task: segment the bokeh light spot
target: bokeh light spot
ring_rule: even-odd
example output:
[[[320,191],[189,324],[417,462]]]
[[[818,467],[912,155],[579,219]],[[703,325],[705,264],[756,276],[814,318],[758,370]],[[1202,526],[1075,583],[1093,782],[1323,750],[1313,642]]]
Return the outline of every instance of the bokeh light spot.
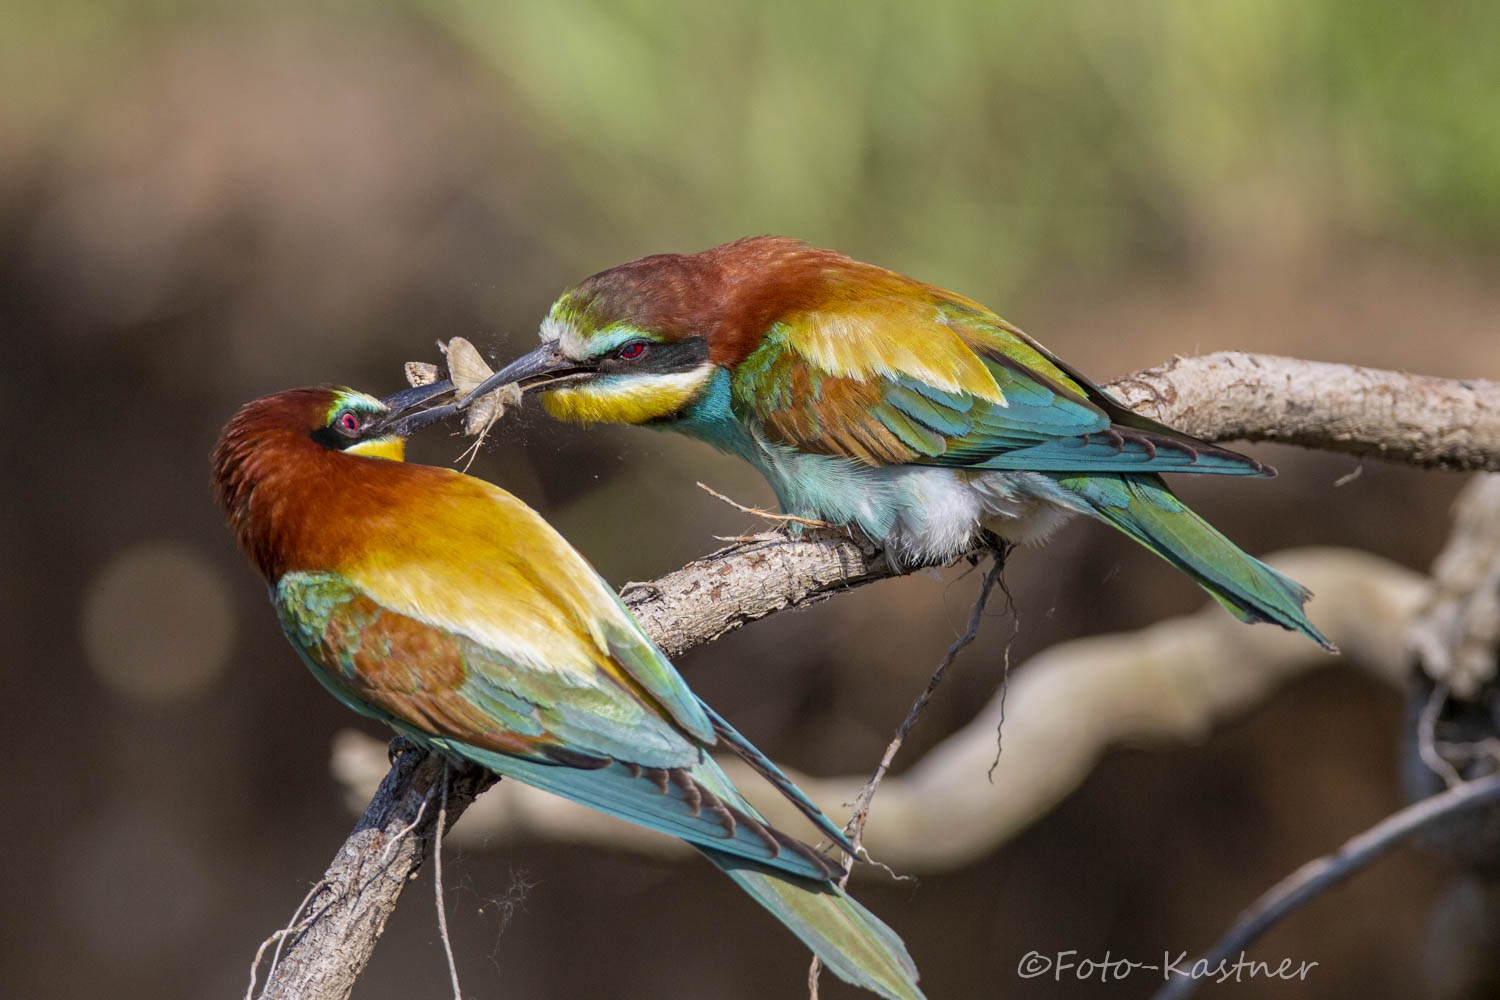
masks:
[[[235,623],[226,585],[219,571],[194,549],[172,541],[152,541],[133,546],[114,557],[90,582],[82,607],[82,638],[90,667],[113,691],[146,702],[169,702],[199,695],[226,669]]]

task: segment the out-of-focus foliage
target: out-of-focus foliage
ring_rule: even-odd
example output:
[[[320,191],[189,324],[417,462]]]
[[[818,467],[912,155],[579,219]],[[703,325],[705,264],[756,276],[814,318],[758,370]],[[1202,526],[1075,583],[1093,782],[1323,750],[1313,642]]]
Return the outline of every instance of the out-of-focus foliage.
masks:
[[[564,0],[526,5],[519,18],[508,5],[434,3],[429,8],[528,100],[541,127],[566,147],[582,193],[625,232],[652,230],[673,219],[688,246],[767,228],[873,247],[898,247],[905,260],[977,283],[991,282],[996,260],[1017,284],[1057,257],[1098,267],[1140,250],[1170,253],[1195,240],[1252,241],[1274,234],[1243,231],[1246,197],[1284,201],[1276,220],[1303,215],[1365,236],[1433,232],[1500,246],[1500,67],[1494,11],[1485,4],[1276,0],[1254,3],[939,0],[935,2],[625,3]]]
[[[35,94],[40,109],[77,93],[75,73],[118,71],[121,44],[181,22],[282,18],[296,11],[353,22],[402,18],[444,33],[491,68],[497,83],[525,104],[527,123],[561,151],[570,184],[527,212],[540,238],[566,259],[606,263],[634,249],[695,248],[753,231],[789,232],[945,275],[949,283],[1012,291],[1050,265],[1105,269],[1122,257],[1182,255],[1205,239],[1236,246],[1326,227],[1363,237],[1450,240],[1490,249],[1500,246],[1500,61],[1493,57],[1500,34],[1493,8],[1475,0],[1419,5],[1390,0],[1268,0],[1252,3],[941,0],[916,5],[898,0],[668,2],[664,0],[557,0],[505,3],[406,0],[372,15],[365,5],[337,2],[261,5],[253,16],[229,0],[149,4],[100,2],[10,4],[0,14],[0,72],[8,93]],[[559,226],[558,218],[589,219],[588,226]]]

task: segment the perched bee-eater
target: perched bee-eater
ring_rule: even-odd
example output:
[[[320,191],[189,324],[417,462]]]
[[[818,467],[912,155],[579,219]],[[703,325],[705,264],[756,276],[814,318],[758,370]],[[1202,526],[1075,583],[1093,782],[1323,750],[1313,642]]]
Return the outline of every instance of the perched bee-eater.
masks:
[[[898,936],[831,881],[842,865],[774,828],[742,797],[707,751],[719,745],[737,754],[776,786],[843,852],[853,854],[849,840],[765,756],[696,696],[588,562],[536,513],[500,488],[453,470],[404,463],[405,437],[456,410],[452,405],[422,408],[452,387],[443,382],[381,400],[347,389],[301,388],[249,402],[226,426],[213,456],[214,491],[240,544],[266,581],[284,633],[317,679],[351,709],[389,724],[420,745],[691,843],[804,941],[837,976],[888,998],[920,999],[916,969]]]
[[[755,237],[694,254],[649,256],[596,274],[560,296],[541,327],[542,346],[498,371],[459,405],[510,382],[540,393],[547,412],[567,421],[640,424],[683,432],[748,460],[768,478],[786,514],[860,529],[899,563],[945,562],[976,547],[986,531],[1016,542],[1040,541],[1072,513],[1085,513],[1108,522],[1182,570],[1241,620],[1275,622],[1333,648],[1303,614],[1307,590],[1239,549],[1172,495],[1159,473],[1269,476],[1275,471],[1247,456],[1204,442],[1135,414],[1014,326],[973,300],[894,272],[782,237]]]

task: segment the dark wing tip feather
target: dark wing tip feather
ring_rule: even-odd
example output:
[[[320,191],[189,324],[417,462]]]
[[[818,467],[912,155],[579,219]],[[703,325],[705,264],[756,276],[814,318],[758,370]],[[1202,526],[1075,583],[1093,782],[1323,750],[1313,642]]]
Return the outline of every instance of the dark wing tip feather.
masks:
[[[771,828],[770,831],[781,847],[805,859],[823,870],[824,877],[831,880],[843,877],[847,870],[845,866],[805,843]]]
[[[680,793],[690,815],[697,818],[706,812],[718,821],[727,841],[748,833],[761,842],[770,856],[774,858],[790,853],[807,861],[822,871],[824,879],[842,876],[844,868],[811,846],[774,828],[747,811],[725,802],[710,789],[699,782],[685,769],[645,769],[645,773],[664,795],[674,786]]]
[[[1248,455],[1168,429],[1140,428],[1114,423],[1107,430],[1083,436],[1086,441],[1102,438],[1118,451],[1122,452],[1131,447],[1139,448],[1150,462],[1158,461],[1162,452],[1183,456],[1184,461],[1180,464],[1189,468],[1201,465],[1206,467],[1204,471],[1235,471],[1241,474],[1270,478],[1276,475],[1275,469]]]
[[[1131,446],[1145,450],[1154,460],[1156,449],[1167,449],[1188,459],[1187,465],[1202,465],[1197,471],[1275,477],[1275,469],[1245,454],[1200,439],[1131,410],[1069,363],[1065,362],[1030,338],[1024,338],[1070,378],[1083,395],[1083,400],[1101,412],[1110,422],[1108,430],[1082,436],[1085,442],[1102,434],[1111,435],[1110,442],[1122,451]],[[1030,369],[997,350],[979,349],[978,353],[988,360],[1012,370],[1062,396],[1078,400],[1077,391],[1040,372]]]
[[[855,848],[848,838],[816,804],[811,801],[791,779],[711,707],[703,705],[714,727],[716,734],[754,771],[769,782],[838,848],[851,856],[855,854]]]
[[[727,837],[732,837],[738,825],[734,811],[709,789],[695,782],[703,803],[707,806],[709,812],[719,823]]]
[[[609,766],[615,762],[610,758],[588,754],[563,747],[553,745],[541,747],[542,752],[553,762],[563,766],[584,770],[598,770]]]
[[[822,877],[829,879],[841,877],[845,870],[840,864],[809,845],[766,824],[743,810],[724,804],[723,808],[735,819],[740,827],[748,830],[764,843],[772,856],[777,857],[790,853],[807,861],[822,871]]]
[[[696,817],[701,816],[704,799],[704,793],[708,791],[696,781],[684,769],[672,769],[669,773],[672,783],[680,789],[683,795],[683,800],[691,816]]]

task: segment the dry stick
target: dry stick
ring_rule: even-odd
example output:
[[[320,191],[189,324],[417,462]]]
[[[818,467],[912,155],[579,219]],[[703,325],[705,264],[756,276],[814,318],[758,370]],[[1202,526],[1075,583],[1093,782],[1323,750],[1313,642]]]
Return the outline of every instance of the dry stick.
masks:
[[[1004,568],[1004,559],[996,554],[990,570],[986,573],[972,611],[967,630],[952,643],[932,673],[925,688],[915,701],[887,747],[878,766],[857,797],[851,819],[845,828],[856,851],[860,850],[863,832],[874,795],[909,733],[939,687],[948,669],[962,650],[974,641],[983,619],[983,614],[990,595]],[[849,870],[840,881],[840,887],[847,886]]]
[[[1239,352],[1222,352],[1185,358],[1108,383],[1105,388],[1129,408],[1189,434],[1211,440],[1238,439],[1275,441],[1429,467],[1500,472],[1500,382],[1476,379],[1461,380]]]
[[[427,808],[431,800],[433,790],[429,788],[428,792],[412,821],[394,833],[382,853],[381,858],[382,863],[389,863],[392,853],[403,841],[405,837],[417,829],[421,824]],[[445,779],[444,786],[445,791],[447,783]]]
[[[1261,355],[1227,352],[1195,358],[1182,358],[1104,386],[1126,405],[1202,438],[1272,440],[1435,468],[1500,470],[1500,383],[1477,380],[1449,380]],[[672,657],[752,621],[789,608],[799,608],[897,573],[877,550],[846,537],[798,540],[778,538],[722,550],[660,580],[655,594],[627,601],[656,643]],[[280,967],[263,995],[328,1000],[346,997],[364,967],[405,882],[424,860],[420,850],[404,850],[381,867],[384,877],[363,887],[350,882],[351,873],[368,868],[395,829],[410,823],[433,776],[432,770],[410,753],[399,759],[330,867],[322,894],[337,896],[342,886],[358,887],[358,897],[334,898],[315,908],[313,923],[292,937]],[[449,811],[456,819],[483,783],[467,778],[450,790]],[[778,592],[764,584],[771,551],[788,573],[786,591]],[[432,819],[413,831],[425,848]],[[742,571],[755,585],[732,585]]]
[[[1011,619],[1012,624],[1011,635],[1007,638],[1003,651],[1002,679],[999,686],[998,701],[998,716],[995,729],[995,754],[986,775],[990,783],[994,783],[994,771],[998,768],[1003,750],[1003,732],[1005,721],[1006,701],[1008,694],[1011,669],[1011,655],[1012,645],[1020,630],[1021,621],[1015,605],[1014,598],[1003,578],[999,583],[1002,591],[1006,596],[1006,610]],[[998,558],[1007,558],[1014,547],[1013,543],[1005,543]]]
[[[744,505],[723,494],[699,480],[696,485],[707,493],[738,511],[771,521],[784,524],[794,524],[821,529],[832,529],[838,527],[824,521],[769,511]],[[737,538],[730,540],[738,541],[747,539]]]
[[[947,670],[956,659],[957,655],[976,638],[990,594],[998,581],[1005,565],[1003,550],[991,551],[993,564],[983,579],[966,631],[952,643],[932,673],[924,690],[914,702],[885,751],[877,768],[858,794],[851,819],[845,828],[857,855],[863,853],[861,845],[863,832],[875,793],[908,735],[941,683]],[[810,1000],[817,1000],[821,960],[815,955],[811,962],[808,975]],[[846,888],[853,869],[850,864],[839,880],[840,889]]]
[[[1338,851],[1305,864],[1258,899],[1202,958],[1182,967],[1211,970],[1202,978],[1215,978],[1224,963],[1240,959],[1246,947],[1278,921],[1368,865],[1402,841],[1465,810],[1500,801],[1500,774],[1462,784],[1416,803],[1388,817],[1342,845]],[[1200,980],[1190,975],[1173,976],[1154,996],[1153,1000],[1181,1000],[1193,994]]]
[[[1449,698],[1449,689],[1446,683],[1439,682],[1433,686],[1420,714],[1418,722],[1418,745],[1419,757],[1429,770],[1441,777],[1448,788],[1453,788],[1462,784],[1464,779],[1438,746],[1436,728],[1439,717]]]
[[[263,999],[333,1000],[349,996],[401,894],[428,854],[437,817],[434,810],[424,809],[448,765],[441,757],[418,750],[397,754],[389,773],[327,870],[305,918],[292,936],[279,966],[268,976]],[[495,781],[494,776],[478,768],[453,768],[446,812],[455,821],[477,794]],[[392,854],[385,851],[393,840],[397,842]],[[425,819],[414,825],[417,814],[425,813]]]
[[[438,820],[434,833],[433,860],[433,875],[437,920],[450,976],[454,1000],[463,1000],[455,958],[448,929],[445,910],[442,871],[442,840],[447,818],[447,806],[450,771],[448,763],[445,759],[443,777],[440,785],[441,791]]]

